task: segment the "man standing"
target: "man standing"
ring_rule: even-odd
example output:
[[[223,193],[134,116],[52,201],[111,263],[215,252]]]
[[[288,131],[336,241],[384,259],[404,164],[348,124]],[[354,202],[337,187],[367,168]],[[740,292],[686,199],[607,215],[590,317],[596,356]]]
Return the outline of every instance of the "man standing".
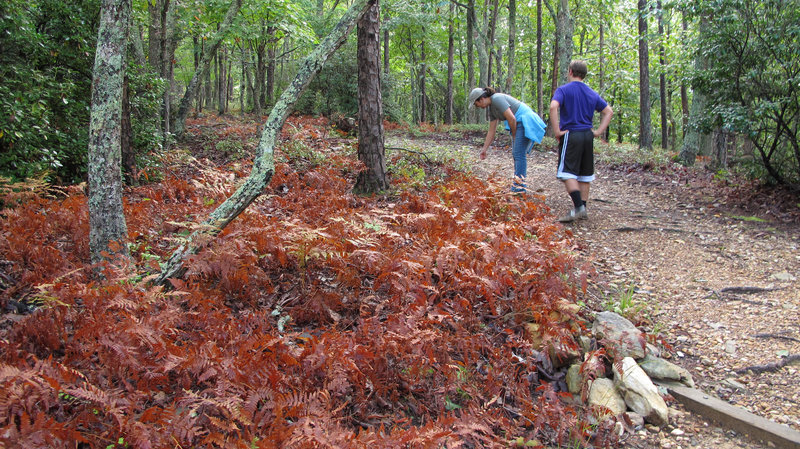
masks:
[[[593,138],[602,136],[611,121],[613,110],[601,96],[583,82],[588,70],[586,63],[580,60],[570,62],[567,77],[568,83],[557,88],[550,103],[550,121],[556,138],[560,140],[560,145],[557,178],[562,181],[573,202],[573,207],[568,214],[560,218],[559,222],[570,222],[587,217],[586,203],[588,199],[590,182],[594,180]],[[601,113],[601,120],[597,129],[593,129],[593,118],[595,110]]]

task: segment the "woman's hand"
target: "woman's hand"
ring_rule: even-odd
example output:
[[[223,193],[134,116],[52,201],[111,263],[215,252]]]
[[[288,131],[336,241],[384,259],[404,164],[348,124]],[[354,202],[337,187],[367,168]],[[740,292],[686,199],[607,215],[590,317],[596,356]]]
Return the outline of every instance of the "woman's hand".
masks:
[[[484,160],[486,158],[487,154],[486,150],[485,148],[481,150],[480,155],[480,160]]]

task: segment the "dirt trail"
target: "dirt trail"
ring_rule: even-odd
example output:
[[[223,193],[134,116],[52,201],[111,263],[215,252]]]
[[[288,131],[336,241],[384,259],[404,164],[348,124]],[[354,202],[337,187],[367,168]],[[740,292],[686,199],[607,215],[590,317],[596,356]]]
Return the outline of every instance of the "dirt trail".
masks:
[[[785,225],[747,220],[745,213],[734,210],[712,197],[716,192],[647,171],[625,172],[609,168],[598,154],[597,173],[588,204],[589,219],[567,225],[577,238],[579,266],[592,266],[591,285],[584,302],[600,309],[633,287],[632,304],[627,311],[639,317],[642,329],[660,336],[672,348],[663,355],[691,371],[699,389],[772,420],[800,430],[800,364],[789,365],[777,371],[758,374],[737,372],[743,368],[777,362],[788,354],[800,354],[800,228],[800,224]],[[668,427],[659,431],[647,430],[626,437],[625,447],[650,448],[765,448],[774,446],[753,441],[689,413],[673,401],[676,414]],[[561,184],[555,178],[556,154],[550,151],[534,151],[528,158],[528,186],[543,197],[555,216],[565,213],[572,205]],[[479,174],[511,177],[513,164],[509,151],[493,147],[487,160],[474,162]],[[737,287],[757,287],[765,290],[753,294]],[[483,135],[474,137],[475,157]]]

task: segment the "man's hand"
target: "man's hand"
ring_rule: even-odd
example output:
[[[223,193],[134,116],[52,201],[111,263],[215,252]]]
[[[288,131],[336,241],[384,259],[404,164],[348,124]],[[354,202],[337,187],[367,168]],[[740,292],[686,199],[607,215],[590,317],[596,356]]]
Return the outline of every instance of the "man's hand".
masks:
[[[486,157],[487,156],[486,149],[482,149],[480,153],[480,160],[484,160]]]

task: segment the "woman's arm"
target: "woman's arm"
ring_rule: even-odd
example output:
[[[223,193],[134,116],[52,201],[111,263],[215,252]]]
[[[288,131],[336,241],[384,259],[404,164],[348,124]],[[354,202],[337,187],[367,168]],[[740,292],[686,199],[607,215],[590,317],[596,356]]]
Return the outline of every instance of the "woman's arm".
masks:
[[[489,129],[487,133],[485,141],[480,154],[480,159],[485,159],[487,150],[491,144],[494,139],[498,122],[498,120],[492,120],[489,125]]]
[[[504,111],[503,114],[508,123],[509,128],[511,132],[512,138],[512,142],[515,140],[517,123],[514,115],[510,107]]]

